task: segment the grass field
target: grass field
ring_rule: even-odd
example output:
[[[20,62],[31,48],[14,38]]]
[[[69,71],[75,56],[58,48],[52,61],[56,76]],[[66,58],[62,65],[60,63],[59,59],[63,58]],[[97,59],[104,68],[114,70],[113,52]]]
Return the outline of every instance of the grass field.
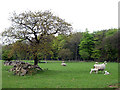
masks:
[[[94,63],[95,62],[68,62],[66,67],[59,65],[62,63],[59,62],[55,63],[39,63],[39,66],[47,70],[43,71],[42,71],[34,75],[20,76],[14,76],[12,72],[8,72],[8,70],[12,67],[10,66],[2,66],[2,88],[107,88],[110,86],[108,85],[113,85],[118,83],[118,63],[108,63],[105,70],[109,71],[112,74],[110,75],[105,75],[100,72],[97,74],[91,74],[89,73],[91,68],[93,67]],[[48,67],[48,71],[47,69]]]

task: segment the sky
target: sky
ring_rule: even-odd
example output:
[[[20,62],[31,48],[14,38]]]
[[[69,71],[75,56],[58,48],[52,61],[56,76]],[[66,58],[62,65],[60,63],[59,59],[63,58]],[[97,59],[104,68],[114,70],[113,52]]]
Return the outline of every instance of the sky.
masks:
[[[118,4],[119,0],[1,0],[0,7],[1,14],[0,15],[0,33],[6,29],[4,28],[8,28],[11,24],[12,23],[8,20],[11,14],[11,13],[15,11],[15,12],[20,13],[24,11],[33,10],[31,11],[43,10],[41,11],[47,10],[51,10],[54,14],[55,15],[59,16],[61,18],[66,20],[64,21],[71,23],[73,27],[73,31],[75,32],[78,31],[82,32],[85,31],[86,28],[91,32],[99,30],[114,28],[118,28]]]

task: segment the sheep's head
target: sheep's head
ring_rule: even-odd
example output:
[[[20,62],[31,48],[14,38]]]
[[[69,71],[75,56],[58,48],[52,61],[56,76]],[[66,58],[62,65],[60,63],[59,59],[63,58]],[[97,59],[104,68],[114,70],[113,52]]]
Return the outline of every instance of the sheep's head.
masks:
[[[105,66],[107,63],[105,60],[104,62]]]
[[[64,61],[61,62],[64,63]]]
[[[104,72],[107,73],[107,71]]]
[[[95,64],[98,64],[98,62],[95,62]]]

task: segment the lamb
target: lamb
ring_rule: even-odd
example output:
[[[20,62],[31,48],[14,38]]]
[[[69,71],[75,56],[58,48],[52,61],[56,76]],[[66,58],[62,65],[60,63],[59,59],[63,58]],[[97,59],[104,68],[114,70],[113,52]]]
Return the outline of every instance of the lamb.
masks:
[[[105,75],[109,75],[110,73],[106,71],[105,72],[104,76]]]
[[[63,60],[61,64],[62,66],[66,66],[66,62],[65,64]]]
[[[94,69],[96,68],[92,69],[91,67],[90,75],[92,72],[98,73],[98,69]]]
[[[95,64],[94,67],[96,69],[98,69],[98,71],[104,71],[105,68],[107,63],[106,64],[106,60],[103,64]]]

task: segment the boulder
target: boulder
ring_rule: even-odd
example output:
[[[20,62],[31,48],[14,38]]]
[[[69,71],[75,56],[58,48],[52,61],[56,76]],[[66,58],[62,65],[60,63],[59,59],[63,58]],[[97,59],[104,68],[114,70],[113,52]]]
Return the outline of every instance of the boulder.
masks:
[[[28,71],[22,68],[21,70],[21,74],[20,75],[22,76],[26,74],[27,72]]]

